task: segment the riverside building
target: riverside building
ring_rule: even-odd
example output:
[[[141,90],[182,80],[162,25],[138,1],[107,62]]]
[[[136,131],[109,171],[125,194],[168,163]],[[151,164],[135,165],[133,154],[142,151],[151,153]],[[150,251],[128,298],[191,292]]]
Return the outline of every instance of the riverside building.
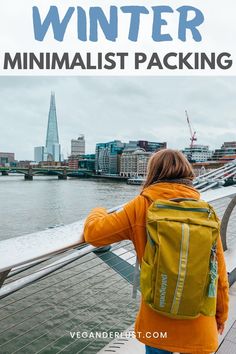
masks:
[[[150,157],[152,154],[151,152],[147,152],[143,149],[137,149],[133,151],[124,151],[121,156],[120,169],[120,176],[125,177],[145,177],[146,175],[148,161]]]
[[[142,174],[145,167],[146,169],[146,156],[145,152],[152,153],[161,149],[166,148],[167,143],[151,142],[145,140],[133,141],[129,141],[128,143],[124,143],[119,140],[115,140],[110,142],[104,143],[100,143],[96,144],[95,165],[96,172],[100,174],[105,174],[120,175],[121,171],[121,161],[123,153],[127,153],[126,157],[123,159],[122,166],[122,174],[127,173],[134,173],[136,176],[138,172]],[[137,150],[143,153],[140,156],[138,167],[135,163],[131,163],[132,158],[128,153],[132,153]],[[132,172],[128,166],[129,162],[132,164]],[[133,160],[137,160],[139,157],[133,157]]]
[[[197,162],[204,162],[208,160],[212,157],[213,153],[213,151],[209,150],[209,146],[205,145],[195,145],[192,147],[187,147],[181,152],[189,159],[191,158],[192,161]]]
[[[85,170],[90,171],[94,173],[95,171],[95,154],[85,154],[83,155],[72,155],[68,157],[68,166],[70,169],[77,170]]]
[[[15,162],[15,155],[14,153],[4,152],[0,152],[0,166],[6,166],[11,164]]]
[[[104,143],[100,143],[96,144],[95,161],[95,168],[97,173],[102,174],[111,174],[115,175],[119,174],[120,168],[120,158],[123,151],[125,147],[125,144],[118,140],[115,140],[110,142]]]
[[[167,143],[165,142],[151,142],[143,140],[139,140],[138,142],[137,140],[137,147],[138,147],[145,150],[147,152],[154,152],[158,151],[162,149],[166,149],[167,147]]]
[[[231,141],[233,142],[224,142],[220,149],[216,149],[213,154],[211,160],[217,161],[220,160],[228,160],[231,155],[232,157],[235,155],[236,155],[236,141]],[[233,159],[235,158],[231,158]]]
[[[68,167],[71,169],[78,170],[79,166],[79,157],[77,156],[72,156],[72,155],[68,157]]]
[[[68,164],[69,168],[77,170],[79,167],[79,162],[85,155],[85,139],[83,134],[82,134],[76,139],[72,139],[71,142],[71,154],[68,158]]]
[[[95,172],[95,154],[86,154],[80,159],[78,163],[79,169],[83,169],[88,171]]]

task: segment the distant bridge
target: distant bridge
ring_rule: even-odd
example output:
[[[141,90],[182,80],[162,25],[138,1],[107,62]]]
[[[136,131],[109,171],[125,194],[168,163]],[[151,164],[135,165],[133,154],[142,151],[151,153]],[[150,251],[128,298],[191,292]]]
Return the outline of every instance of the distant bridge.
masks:
[[[43,176],[57,176],[59,180],[60,179],[65,180],[69,177],[92,177],[94,176],[93,172],[92,172],[88,170],[77,170],[71,169],[67,167],[61,166],[63,167],[52,167],[54,166],[46,167],[35,167],[31,166],[27,168],[17,167],[0,167],[0,172],[3,176],[7,176],[7,175],[16,173],[25,175],[24,176],[25,180],[33,180],[33,177],[38,175]]]

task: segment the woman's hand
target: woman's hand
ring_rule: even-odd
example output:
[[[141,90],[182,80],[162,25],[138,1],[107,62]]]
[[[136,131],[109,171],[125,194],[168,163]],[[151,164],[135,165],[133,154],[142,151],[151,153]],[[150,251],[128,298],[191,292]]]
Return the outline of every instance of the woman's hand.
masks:
[[[225,327],[225,324],[218,324],[217,322],[217,329],[219,334],[222,335]]]

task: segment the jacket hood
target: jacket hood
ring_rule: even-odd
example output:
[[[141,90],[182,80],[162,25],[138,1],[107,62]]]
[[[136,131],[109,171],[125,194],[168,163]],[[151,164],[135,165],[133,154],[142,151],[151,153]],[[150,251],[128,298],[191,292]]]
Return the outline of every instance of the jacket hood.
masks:
[[[195,188],[182,184],[178,183],[174,183],[162,182],[164,183],[160,183],[154,184],[144,189],[141,193],[141,195],[142,195],[153,201],[159,199],[164,199],[183,198],[187,198],[200,199],[200,194]]]

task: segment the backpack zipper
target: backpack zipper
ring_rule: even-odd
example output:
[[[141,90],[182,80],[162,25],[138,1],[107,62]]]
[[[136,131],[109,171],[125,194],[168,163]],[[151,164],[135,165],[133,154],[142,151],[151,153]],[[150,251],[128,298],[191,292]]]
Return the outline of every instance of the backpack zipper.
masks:
[[[209,210],[208,219],[210,219],[210,218],[213,213],[213,212],[210,208]]]
[[[159,204],[154,205],[158,208],[163,209],[181,210],[185,211],[202,212],[208,213],[208,217],[209,219],[212,213],[212,211],[210,209],[206,208],[189,208],[177,206],[168,205],[170,206]]]

